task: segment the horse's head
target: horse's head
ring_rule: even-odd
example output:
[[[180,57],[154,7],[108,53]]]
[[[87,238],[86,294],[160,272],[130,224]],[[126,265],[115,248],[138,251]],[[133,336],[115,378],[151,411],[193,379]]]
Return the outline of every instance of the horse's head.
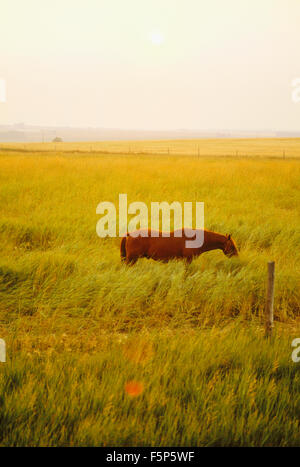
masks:
[[[236,245],[234,241],[231,237],[231,234],[227,235],[226,236],[226,241],[224,247],[224,254],[229,257],[236,256],[238,256],[238,251]]]

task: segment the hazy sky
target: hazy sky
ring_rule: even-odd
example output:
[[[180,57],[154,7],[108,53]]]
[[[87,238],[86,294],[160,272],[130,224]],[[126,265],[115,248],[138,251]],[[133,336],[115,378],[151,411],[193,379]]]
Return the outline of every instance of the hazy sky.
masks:
[[[300,0],[1,0],[0,21],[0,78],[6,81],[6,103],[0,103],[0,124],[18,122],[45,125],[95,126],[110,128],[175,129],[179,128],[200,129],[267,129],[300,130],[300,104],[292,101],[292,81],[300,76]]]

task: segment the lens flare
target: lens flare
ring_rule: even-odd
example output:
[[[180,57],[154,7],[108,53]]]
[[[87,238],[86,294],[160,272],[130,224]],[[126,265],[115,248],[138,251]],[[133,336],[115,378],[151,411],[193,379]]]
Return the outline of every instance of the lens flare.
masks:
[[[130,381],[125,384],[125,391],[128,395],[132,397],[136,397],[140,395],[143,391],[144,388],[142,383],[137,381]]]
[[[152,31],[150,35],[150,39],[153,45],[161,45],[164,41],[164,36],[158,31]]]

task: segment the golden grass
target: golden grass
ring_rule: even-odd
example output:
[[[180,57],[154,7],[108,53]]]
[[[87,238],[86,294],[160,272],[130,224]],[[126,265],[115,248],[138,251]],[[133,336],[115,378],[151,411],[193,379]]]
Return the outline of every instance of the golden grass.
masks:
[[[3,445],[299,445],[299,370],[291,358],[291,340],[300,335],[299,319],[300,237],[299,210],[299,163],[298,159],[243,158],[187,157],[190,149],[186,147],[186,155],[137,155],[72,153],[74,146],[62,142],[65,153],[0,151],[0,337],[7,340],[8,362],[0,366],[0,417],[2,421],[0,439]],[[208,253],[195,260],[188,268],[179,260],[164,264],[141,260],[131,269],[119,263],[119,239],[99,239],[96,234],[96,205],[103,200],[117,202],[119,193],[128,193],[128,203],[135,201],[205,201],[205,228],[232,234],[240,250],[240,258],[230,260],[218,251]],[[266,262],[276,260],[275,309],[275,335],[272,341],[263,340],[263,314],[265,299]],[[276,156],[277,140],[270,140],[262,156]],[[227,152],[229,142],[216,140],[215,153]],[[262,147],[266,141],[257,141],[248,147],[248,155]],[[294,156],[299,149],[297,140],[290,140],[284,146],[295,147]],[[139,143],[139,150],[144,153],[150,143]]]
[[[36,143],[0,143],[0,151],[8,150],[13,151],[38,152],[65,152],[86,153],[95,152],[113,154],[183,155],[188,155],[197,157],[214,156],[227,156],[236,158],[243,157],[300,158],[300,138],[254,138],[248,139],[244,138],[212,139],[205,139],[174,140],[138,141],[114,141],[92,142],[86,142]]]

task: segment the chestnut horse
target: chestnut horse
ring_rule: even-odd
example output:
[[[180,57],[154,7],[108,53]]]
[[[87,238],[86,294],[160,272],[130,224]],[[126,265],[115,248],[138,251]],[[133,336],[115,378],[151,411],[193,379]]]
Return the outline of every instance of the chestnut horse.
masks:
[[[229,257],[238,255],[238,251],[235,243],[230,235],[224,235],[214,232],[208,230],[204,230],[204,242],[202,246],[197,248],[186,248],[186,241],[192,241],[193,237],[186,236],[183,228],[180,238],[177,231],[170,232],[169,237],[163,237],[161,231],[156,232],[156,236],[151,236],[151,230],[146,230],[140,229],[131,236],[129,233],[122,238],[120,248],[121,260],[126,262],[126,264],[134,264],[140,258],[145,258],[159,260],[166,262],[174,258],[183,259],[190,263],[194,257],[198,256],[207,251],[218,249],[223,251],[225,255]],[[197,238],[195,234],[193,239]]]

